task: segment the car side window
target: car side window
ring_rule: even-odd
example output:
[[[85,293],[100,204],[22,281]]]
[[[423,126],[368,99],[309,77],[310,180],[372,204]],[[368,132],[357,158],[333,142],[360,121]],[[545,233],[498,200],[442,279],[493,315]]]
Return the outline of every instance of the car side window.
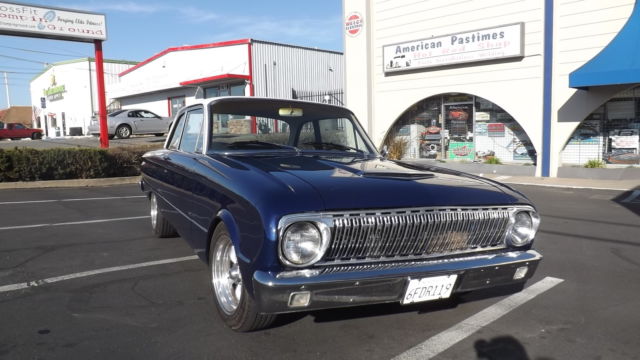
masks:
[[[151,112],[147,111],[141,111],[139,112],[141,116],[141,117],[146,118],[158,118],[160,117]]]
[[[130,117],[139,117],[138,112],[136,111],[130,111],[127,116]]]
[[[180,142],[180,138],[181,138],[185,123],[185,113],[181,113],[176,121],[175,128],[171,136],[170,140],[168,144],[167,149],[176,150],[178,149],[178,146]]]
[[[179,146],[179,149],[186,152],[201,152],[203,140],[202,127],[204,115],[202,107],[187,112],[185,127],[183,133],[182,140]]]

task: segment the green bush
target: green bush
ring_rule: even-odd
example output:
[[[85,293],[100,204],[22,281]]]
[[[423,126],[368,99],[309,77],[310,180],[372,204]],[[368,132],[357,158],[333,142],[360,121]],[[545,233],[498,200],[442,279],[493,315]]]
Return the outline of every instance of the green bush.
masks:
[[[484,162],[486,164],[491,164],[498,165],[502,164],[501,160],[498,158],[494,156],[490,156],[486,158]]]
[[[587,161],[584,166],[586,168],[605,168],[606,166],[604,162],[601,160],[593,159]]]
[[[82,179],[128,176],[135,176],[140,174],[141,157],[145,152],[159,147],[155,145],[150,147],[118,148],[106,149],[89,149],[81,148],[77,149],[61,148],[39,150],[27,148],[17,148],[10,150],[0,149],[0,182],[49,180]]]
[[[385,144],[388,149],[388,158],[392,160],[401,160],[405,154],[406,148],[408,141],[400,137],[396,137],[388,140]]]

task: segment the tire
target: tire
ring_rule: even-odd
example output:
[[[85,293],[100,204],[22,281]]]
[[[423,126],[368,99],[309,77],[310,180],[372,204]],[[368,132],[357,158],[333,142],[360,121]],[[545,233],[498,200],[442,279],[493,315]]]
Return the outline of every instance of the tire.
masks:
[[[165,219],[160,210],[158,206],[156,194],[151,193],[150,198],[150,210],[151,224],[154,235],[159,238],[173,237],[178,235],[175,228]]]
[[[131,127],[127,125],[120,125],[116,130],[116,135],[117,137],[122,139],[126,139],[130,137],[132,132]]]
[[[35,132],[31,134],[31,139],[36,140],[38,140],[42,138],[42,134],[38,132]]]
[[[277,315],[259,313],[255,302],[249,294],[243,284],[238,261],[232,241],[224,224],[220,223],[216,228],[213,234],[209,249],[209,275],[215,304],[219,314],[227,326],[236,331],[243,332],[253,331],[267,327],[272,324]]]
[[[111,140],[115,138],[115,135],[108,135],[108,139]]]

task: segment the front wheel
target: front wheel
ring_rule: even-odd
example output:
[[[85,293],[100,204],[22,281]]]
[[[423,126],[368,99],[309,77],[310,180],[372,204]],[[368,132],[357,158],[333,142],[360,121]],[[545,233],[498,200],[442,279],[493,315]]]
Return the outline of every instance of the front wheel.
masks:
[[[214,295],[214,299],[219,315],[230,328],[236,331],[244,332],[256,330],[267,327],[275,320],[276,315],[258,313],[256,303],[247,292],[243,283],[236,252],[227,230],[224,224],[219,224],[213,234],[209,250],[209,273]]]
[[[32,133],[31,137],[33,140],[37,140],[42,138],[42,134],[38,132],[33,132],[35,133]]]

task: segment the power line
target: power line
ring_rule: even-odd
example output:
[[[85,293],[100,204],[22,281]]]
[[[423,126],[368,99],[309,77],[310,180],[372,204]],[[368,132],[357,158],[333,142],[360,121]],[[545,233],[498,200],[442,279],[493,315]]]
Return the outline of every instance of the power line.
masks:
[[[16,60],[29,62],[41,64],[46,65],[47,63],[45,62],[28,59],[17,57],[10,56],[6,55],[0,55],[0,57],[2,57]]]
[[[13,71],[9,71],[1,69],[0,68],[0,72],[4,72],[10,74],[38,74],[41,72],[31,72]]]
[[[22,51],[26,52],[37,53],[52,55],[62,56],[69,57],[74,57],[78,55],[69,54],[65,54],[50,52],[35,50],[20,48],[5,46],[0,45],[0,48],[5,48]]]

